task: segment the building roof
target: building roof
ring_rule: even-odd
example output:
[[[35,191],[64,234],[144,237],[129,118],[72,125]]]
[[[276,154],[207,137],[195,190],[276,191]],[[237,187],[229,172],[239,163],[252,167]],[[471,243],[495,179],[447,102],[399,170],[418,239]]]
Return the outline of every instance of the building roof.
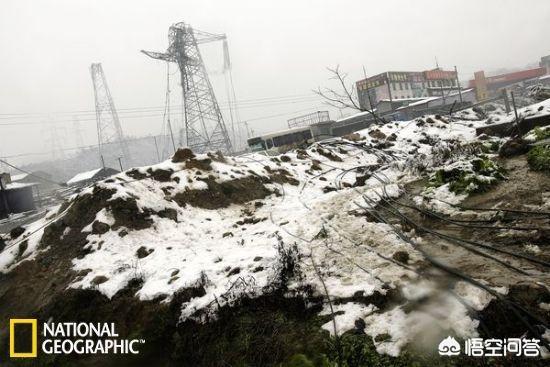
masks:
[[[19,181],[24,179],[30,175],[27,173],[20,173],[22,174],[11,175],[11,178],[12,182],[17,181]]]
[[[80,182],[92,179],[96,174],[100,172],[103,168],[99,168],[94,170],[83,172],[77,174],[69,180],[67,182],[68,185],[74,184]]]
[[[426,97],[421,99],[417,101],[401,107],[397,108],[397,110],[404,109],[424,104],[433,101],[438,100],[444,98],[441,96],[433,96],[431,97]],[[444,97],[447,98],[458,96],[461,92],[463,95],[464,93],[468,93],[473,91],[473,88],[468,88],[470,89],[461,90],[460,93],[458,91],[454,93],[449,93],[449,94]]]
[[[524,70],[503,74],[487,77],[485,78],[488,86],[495,84],[510,84],[521,81],[541,77],[546,73],[546,69],[543,67],[539,67],[537,68]],[[470,80],[470,85],[475,85],[475,79]]]
[[[37,185],[36,183],[23,183],[13,182],[11,183],[6,185],[5,188],[7,190],[12,190],[19,189],[27,187],[31,187]]]

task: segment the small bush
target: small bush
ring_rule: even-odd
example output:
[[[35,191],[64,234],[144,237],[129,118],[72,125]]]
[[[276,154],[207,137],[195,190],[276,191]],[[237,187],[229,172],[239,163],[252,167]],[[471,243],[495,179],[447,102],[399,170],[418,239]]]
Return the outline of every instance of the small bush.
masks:
[[[545,139],[550,138],[550,128],[542,129],[540,127],[536,127],[533,131],[536,141],[544,140]]]
[[[505,170],[484,155],[467,162],[458,162],[450,166],[435,171],[430,177],[429,186],[434,187],[438,187],[449,183],[449,190],[457,194],[466,193],[474,193],[487,191],[492,186],[504,178]]]
[[[550,146],[536,146],[529,151],[527,158],[528,163],[531,168],[536,171],[550,171]]]

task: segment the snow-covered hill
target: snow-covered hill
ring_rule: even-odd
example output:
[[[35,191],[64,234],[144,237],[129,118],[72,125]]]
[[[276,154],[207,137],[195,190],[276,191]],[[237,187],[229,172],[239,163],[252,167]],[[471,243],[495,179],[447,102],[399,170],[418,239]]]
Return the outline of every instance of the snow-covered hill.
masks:
[[[255,297],[283,285],[288,295],[304,292],[325,298],[323,313],[334,317],[322,327],[334,334],[355,328],[358,318],[366,323],[365,332],[375,338],[378,352],[397,356],[404,346],[435,327],[441,333],[467,337],[477,335],[478,322],[469,311],[483,309],[494,296],[463,281],[454,281],[449,288],[442,287],[438,278],[422,276],[427,262],[423,254],[397,234],[392,226],[370,218],[369,211],[383,196],[399,198],[404,184],[466,157],[480,144],[475,137],[475,126],[485,122],[454,120],[432,116],[411,121],[376,126],[341,139],[332,139],[276,157],[253,154],[227,158],[219,154],[195,155],[187,150],[179,150],[172,160],[126,171],[87,188],[40,221],[28,226],[22,237],[9,241],[0,256],[1,271],[9,272],[23,262],[68,246],[78,247],[78,256],[71,257],[71,288],[93,288],[110,298],[137,278],[143,283],[135,296],[142,300],[160,299],[167,301],[183,288],[197,291],[181,305],[180,320],[194,319],[202,322],[215,319],[217,309],[242,297]],[[455,203],[464,197],[451,192],[446,185],[436,193],[436,198]],[[409,310],[403,305],[430,298],[428,307]],[[412,231],[408,234],[415,240],[418,235]]]

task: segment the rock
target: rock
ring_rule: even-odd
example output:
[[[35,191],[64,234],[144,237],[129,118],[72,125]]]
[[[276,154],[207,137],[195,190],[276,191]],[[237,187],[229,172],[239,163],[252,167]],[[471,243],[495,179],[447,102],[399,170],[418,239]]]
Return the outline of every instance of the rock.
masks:
[[[366,175],[357,176],[356,179],[354,186],[358,187],[359,186],[364,186],[366,182],[366,181],[372,176],[368,174]]]
[[[107,224],[96,220],[96,221],[93,222],[92,227],[92,234],[103,234],[109,231],[110,230],[110,226]]]
[[[536,305],[540,303],[546,303],[550,302],[550,292],[543,286],[539,284],[528,282],[523,282],[512,285],[509,289],[508,296],[515,301],[525,305]]]
[[[405,251],[396,251],[392,256],[393,259],[397,261],[402,263],[407,264],[409,260],[409,253]]]
[[[146,247],[142,246],[136,251],[136,256],[141,259],[142,258],[144,258],[151,254],[154,250],[155,249],[147,249]]]
[[[172,158],[172,162],[174,163],[178,163],[186,161],[191,159],[195,157],[194,153],[189,149],[187,148],[182,148],[184,149],[179,149],[177,150]]]
[[[391,335],[387,333],[382,333],[384,334],[379,334],[375,336],[374,340],[377,342],[383,342],[391,340]]]
[[[188,159],[186,162],[185,167],[188,169],[192,169],[194,168],[198,170],[210,171],[211,169],[211,164],[212,160],[210,158],[206,158],[201,160],[193,159]],[[197,174],[201,174],[198,171]]]
[[[19,244],[18,249],[17,258],[21,258],[27,249],[28,247],[28,240],[25,240]]]
[[[354,321],[355,328],[359,331],[363,331],[365,329],[366,325],[365,321],[363,319],[359,318]]]
[[[240,273],[241,269],[238,267],[236,267],[232,269],[228,272],[227,276],[230,276],[235,275]]]
[[[386,135],[378,129],[374,129],[376,130],[373,130],[368,133],[372,138],[379,139],[381,140],[386,138]]]
[[[285,155],[281,155],[280,158],[281,161],[284,162],[290,162],[291,160],[291,158],[289,156]]]
[[[23,227],[19,226],[17,226],[10,231],[10,235],[11,239],[15,239],[22,235],[25,231],[25,230]]]
[[[102,275],[98,276],[97,276],[90,282],[94,285],[98,285],[106,282],[109,279],[105,276]]]
[[[499,152],[499,156],[504,158],[516,156],[527,153],[529,148],[526,142],[522,138],[518,137],[517,138],[513,138],[507,141],[500,147]]]
[[[215,153],[209,152],[207,154],[208,157],[213,160],[219,162],[224,163],[228,162],[227,161],[223,155],[224,154],[220,151],[216,151]]]
[[[170,219],[176,222],[177,222],[178,216],[178,214],[176,210],[172,208],[166,208],[162,210],[158,212],[157,211],[157,215],[162,218],[165,218]]]

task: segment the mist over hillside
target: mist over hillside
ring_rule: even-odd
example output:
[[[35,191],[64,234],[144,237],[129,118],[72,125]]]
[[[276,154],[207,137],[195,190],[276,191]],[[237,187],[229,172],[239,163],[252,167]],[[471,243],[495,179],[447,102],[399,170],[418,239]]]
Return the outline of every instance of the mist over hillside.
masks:
[[[119,156],[121,157],[122,167],[125,170],[131,167],[149,165],[157,163],[166,158],[172,154],[170,143],[166,136],[159,135],[155,136],[151,135],[137,138],[128,139],[127,143],[130,155],[129,159],[122,156],[120,148],[118,144],[111,144],[102,146],[102,154],[105,166],[120,170]],[[29,171],[42,171],[50,173],[53,179],[61,182],[65,182],[78,173],[95,169],[101,167],[101,161],[97,146],[83,149],[72,155],[62,159],[44,161],[26,165],[22,168]]]

